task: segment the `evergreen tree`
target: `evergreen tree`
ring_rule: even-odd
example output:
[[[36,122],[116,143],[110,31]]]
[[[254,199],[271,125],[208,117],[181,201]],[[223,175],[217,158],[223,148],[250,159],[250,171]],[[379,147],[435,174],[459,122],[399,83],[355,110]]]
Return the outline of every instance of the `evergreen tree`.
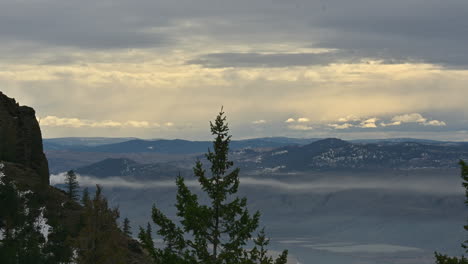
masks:
[[[30,264],[38,264],[45,263],[45,256],[43,249],[46,241],[40,230],[40,228],[37,223],[37,219],[41,211],[38,207],[36,203],[38,199],[37,195],[32,192],[20,192],[13,181],[9,180],[2,171],[3,166],[0,166],[0,229],[2,236],[0,239],[0,259],[2,264],[15,264],[19,263]]]
[[[468,264],[468,259],[467,259],[463,256],[460,258],[454,257],[450,257],[436,252],[435,254],[436,262],[438,264]],[[465,189],[465,205],[467,205],[468,207],[468,165],[462,160],[460,160],[459,164],[461,168],[461,171],[462,185]],[[462,245],[462,246],[468,254],[468,240],[466,240]],[[464,229],[468,231],[468,225],[464,225]]]
[[[123,228],[122,230],[124,234],[130,237],[131,237],[132,233],[131,231],[130,222],[128,218],[126,217],[123,222]]]
[[[80,264],[113,264],[126,263],[125,260],[128,250],[124,245],[119,245],[119,240],[121,233],[117,223],[119,213],[118,209],[112,209],[108,207],[108,203],[106,199],[102,194],[102,188],[98,184],[94,198],[85,205],[82,219],[84,225],[76,239],[77,258],[76,262]]]
[[[468,206],[468,165],[462,160],[460,160],[459,164],[461,167],[461,171],[462,185],[465,189],[465,205]],[[466,240],[462,245],[462,246],[468,254],[468,240]],[[468,225],[465,225],[464,228],[467,232],[468,230]]]
[[[67,172],[65,179],[66,191],[69,199],[75,201],[77,201],[79,196],[78,193],[79,188],[79,184],[77,180],[77,177],[74,171],[72,170],[71,170]]]
[[[69,232],[62,223],[57,221],[54,225],[54,227],[48,236],[48,240],[44,249],[44,252],[47,258],[46,264],[65,264],[72,263],[73,253],[73,248],[72,239]]]
[[[260,249],[246,250],[247,244],[252,237],[252,233],[258,228],[260,215],[259,211],[253,214],[248,211],[246,198],[235,197],[239,186],[239,168],[233,169],[233,162],[228,159],[229,146],[231,137],[222,108],[214,123],[210,122],[211,132],[215,137],[213,144],[213,151],[209,150],[205,156],[211,164],[209,174],[203,167],[201,161],[197,161],[194,169],[194,173],[209,201],[208,205],[200,204],[198,197],[189,190],[185,184],[183,179],[179,174],[176,183],[178,189],[176,205],[181,226],[177,225],[164,215],[160,210],[153,206],[152,213],[153,222],[159,227],[158,233],[163,239],[165,243],[165,248],[156,250],[152,244],[151,231],[150,226],[145,230],[140,228],[140,239],[149,252],[154,252],[154,262],[159,263],[191,263],[220,264],[257,263],[259,259],[268,264],[273,263],[273,259],[266,257],[266,251],[263,247],[268,244],[262,231],[256,241]],[[275,263],[280,264],[286,263],[287,251],[284,251]]]
[[[85,206],[87,205],[90,200],[89,192],[87,187],[86,186],[83,190],[81,201],[82,205]]]

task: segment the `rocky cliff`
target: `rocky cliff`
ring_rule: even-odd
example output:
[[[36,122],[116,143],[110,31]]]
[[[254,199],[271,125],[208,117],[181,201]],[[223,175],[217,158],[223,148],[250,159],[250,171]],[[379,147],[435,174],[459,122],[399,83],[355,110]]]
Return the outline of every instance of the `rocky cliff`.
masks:
[[[95,261],[75,261],[74,252],[85,252],[82,241],[86,241],[96,238],[84,231],[89,226],[94,226],[92,211],[91,202],[85,205],[69,197],[66,192],[49,185],[49,172],[47,159],[43,151],[41,131],[33,109],[25,106],[21,106],[13,99],[0,92],[0,263],[46,263],[50,264],[69,263],[99,263]],[[113,249],[109,256],[117,254],[122,257],[120,262],[114,262],[106,258],[101,263],[116,263],[145,264],[150,262],[137,241],[126,235],[119,229],[116,218],[104,218],[99,220],[102,226],[111,227],[112,240],[99,237],[99,249],[109,247]],[[102,207],[99,215],[106,213],[111,209]],[[101,197],[101,203],[107,206],[107,200]],[[24,261],[25,257],[33,261]],[[100,231],[106,235],[111,234]],[[87,219],[89,223],[83,221]]]
[[[8,97],[0,91],[0,160],[12,163],[19,164],[36,172],[30,176],[37,178],[29,181],[45,185],[49,185],[49,172],[47,160],[43,151],[41,131],[38,122],[36,118],[34,109],[26,106],[21,106],[13,99]]]

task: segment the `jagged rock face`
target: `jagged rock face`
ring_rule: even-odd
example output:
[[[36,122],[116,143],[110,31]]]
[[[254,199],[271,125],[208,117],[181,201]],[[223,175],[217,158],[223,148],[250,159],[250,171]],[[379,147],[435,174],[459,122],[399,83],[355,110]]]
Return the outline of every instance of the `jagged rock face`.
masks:
[[[47,160],[43,151],[42,138],[40,127],[36,118],[34,109],[25,106],[21,106],[13,99],[8,97],[0,91],[0,160],[8,162],[20,164],[35,171],[39,177],[38,182],[45,185],[49,185],[49,172]]]

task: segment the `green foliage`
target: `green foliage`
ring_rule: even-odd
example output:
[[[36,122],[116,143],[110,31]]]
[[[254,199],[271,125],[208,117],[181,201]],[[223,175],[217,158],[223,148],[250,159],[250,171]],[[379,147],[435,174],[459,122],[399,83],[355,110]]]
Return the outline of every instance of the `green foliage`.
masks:
[[[468,264],[468,259],[467,259],[463,256],[460,258],[454,257],[450,257],[446,255],[438,254],[436,251],[435,256],[436,260],[436,264]]]
[[[79,196],[78,192],[79,188],[79,184],[77,180],[77,177],[74,171],[73,170],[69,170],[71,171],[68,171],[65,178],[65,182],[67,195],[69,199],[74,201],[78,201]]]
[[[125,235],[129,237],[131,237],[132,233],[131,231],[130,220],[127,218],[125,218],[123,222],[123,226],[122,230]]]
[[[43,249],[46,242],[40,231],[40,227],[36,224],[36,220],[42,211],[31,203],[37,198],[35,194],[31,192],[19,192],[13,182],[9,181],[5,176],[0,181],[0,229],[2,233],[2,237],[0,241],[0,259],[4,264],[15,263],[22,263],[26,264],[31,263],[45,263],[46,258]],[[3,176],[3,172],[0,169],[0,172]]]
[[[208,204],[200,204],[198,197],[188,189],[182,177],[177,177],[176,184],[178,189],[176,206],[181,225],[177,225],[163,214],[155,205],[152,210],[152,220],[159,228],[156,233],[163,238],[165,248],[155,248],[153,243],[151,226],[149,224],[146,229],[140,228],[139,239],[152,257],[155,263],[193,263],[216,264],[258,263],[271,264],[286,264],[287,254],[286,250],[274,263],[272,258],[267,256],[266,246],[268,242],[263,231],[260,232],[258,238],[253,242],[257,245],[251,250],[246,249],[254,231],[258,228],[260,213],[256,212],[252,215],[247,208],[247,199],[233,196],[238,192],[239,182],[239,168],[232,169],[233,162],[228,159],[229,146],[231,139],[228,126],[222,109],[214,123],[210,122],[211,132],[215,137],[213,144],[213,151],[209,150],[205,157],[211,164],[209,173],[205,170],[201,161],[197,161],[193,170],[203,191],[209,200]]]
[[[114,264],[125,263],[126,249],[119,244],[119,239],[121,232],[118,226],[117,221],[119,214],[118,209],[109,209],[107,200],[102,194],[102,188],[98,184],[94,198],[87,203],[84,208],[82,217],[84,225],[75,241],[75,247],[77,251],[77,263],[82,264]]]
[[[72,240],[68,230],[60,223],[56,224],[51,233],[49,234],[47,243],[44,249],[44,253],[48,256],[46,264],[50,264],[54,263],[61,264],[70,263],[73,257]]]
[[[81,201],[82,205],[85,206],[89,203],[90,199],[89,192],[87,187],[86,186],[83,190]]]
[[[462,185],[465,189],[465,197],[466,197],[465,201],[465,205],[467,205],[468,207],[468,165],[463,161],[461,159],[459,163],[461,167],[461,175],[462,181],[463,179]],[[462,246],[468,254],[468,240],[466,240],[462,245]],[[467,232],[468,230],[468,225],[465,225],[464,228]]]
[[[436,263],[439,264],[468,264],[468,259],[467,259],[463,256],[460,258],[454,257],[450,257],[446,255],[438,254],[440,253],[435,252]],[[461,171],[462,185],[465,189],[465,205],[467,205],[468,207],[468,165],[462,160],[460,160],[459,164],[461,168]],[[462,249],[463,247],[468,254],[468,240],[467,240],[463,243],[462,244]],[[468,230],[468,225],[465,225],[464,228],[467,232]]]

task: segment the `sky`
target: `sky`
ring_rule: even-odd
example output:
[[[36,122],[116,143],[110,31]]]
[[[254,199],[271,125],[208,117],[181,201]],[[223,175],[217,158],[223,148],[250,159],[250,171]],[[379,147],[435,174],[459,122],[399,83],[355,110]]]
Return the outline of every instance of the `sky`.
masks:
[[[0,0],[0,90],[21,103],[35,108],[44,137],[98,136],[115,137],[210,139],[209,125],[223,105],[234,139],[279,136],[299,137],[380,138],[405,137],[468,141],[468,1],[462,0],[233,0],[90,0],[74,1],[52,0]]]

